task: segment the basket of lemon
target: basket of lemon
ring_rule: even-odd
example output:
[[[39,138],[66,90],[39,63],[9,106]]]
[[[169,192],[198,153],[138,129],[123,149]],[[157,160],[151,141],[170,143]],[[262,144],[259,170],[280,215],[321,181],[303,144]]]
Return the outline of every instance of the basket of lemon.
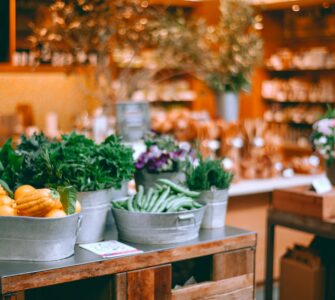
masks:
[[[69,209],[68,204],[61,202],[59,193],[50,189],[37,189],[28,185],[24,185],[17,188],[14,194],[0,186],[0,260],[7,260],[44,261],[60,260],[70,256],[74,253],[75,244],[81,221],[80,206],[79,202],[75,202],[73,209]]]

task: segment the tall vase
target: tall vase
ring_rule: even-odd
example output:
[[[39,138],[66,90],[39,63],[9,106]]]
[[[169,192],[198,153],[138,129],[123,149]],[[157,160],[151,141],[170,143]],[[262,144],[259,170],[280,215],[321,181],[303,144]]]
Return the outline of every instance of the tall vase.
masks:
[[[150,127],[150,110],[149,105],[147,101],[138,102],[130,101],[120,101],[116,103],[117,129],[118,133],[122,136],[124,141],[129,142],[135,142],[141,140]]]
[[[239,94],[235,92],[230,91],[226,91],[226,92],[217,93],[216,96],[217,112],[217,116],[222,118],[223,119],[228,122],[233,122],[238,121],[239,117]]]
[[[335,185],[335,163],[332,163],[332,164],[328,166],[327,164],[326,167],[326,174],[328,178],[334,187]]]

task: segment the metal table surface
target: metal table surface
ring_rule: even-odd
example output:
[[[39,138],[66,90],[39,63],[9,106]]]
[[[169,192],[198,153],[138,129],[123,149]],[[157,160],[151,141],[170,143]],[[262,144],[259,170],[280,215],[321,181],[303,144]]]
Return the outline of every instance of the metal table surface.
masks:
[[[18,281],[26,275],[36,275],[41,272],[44,274],[47,273],[51,274],[53,271],[65,268],[66,271],[73,267],[88,266],[91,264],[103,262],[116,262],[119,260],[125,259],[125,256],[105,259],[87,250],[81,248],[77,245],[73,256],[59,261],[43,262],[11,261],[0,261],[0,293],[12,292],[14,291],[4,285],[5,279],[13,280],[16,276]],[[145,254],[156,253],[162,253],[162,252],[190,246],[204,245],[219,241],[233,240],[235,238],[239,238],[243,241],[249,236],[254,235],[256,233],[233,227],[227,226],[223,228],[207,230],[201,230],[198,238],[183,243],[162,245],[151,245],[137,244],[126,242],[125,243],[143,251],[144,252],[126,257],[139,257]],[[117,239],[117,233],[115,229],[109,228],[105,236],[105,240],[113,240]],[[171,252],[172,256],[173,258],[173,252]]]

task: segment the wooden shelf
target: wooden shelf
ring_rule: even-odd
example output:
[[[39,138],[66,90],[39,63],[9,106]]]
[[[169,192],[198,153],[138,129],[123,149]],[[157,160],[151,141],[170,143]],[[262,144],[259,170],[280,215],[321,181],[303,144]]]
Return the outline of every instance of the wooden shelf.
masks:
[[[311,127],[314,125],[309,123],[303,122],[296,122],[288,120],[281,121],[277,121],[273,120],[275,121],[266,121],[269,123],[283,124],[287,124],[297,126]]]
[[[35,66],[37,67],[29,66],[13,66],[9,64],[0,64],[0,72],[66,72],[66,68],[64,67],[42,66]]]
[[[271,2],[268,0],[250,0],[249,2],[256,8],[263,10],[276,10],[291,9],[293,4],[294,5],[298,5],[301,7],[308,7],[321,5],[326,1],[322,0],[272,0]],[[331,5],[331,1],[329,1],[330,3]]]
[[[329,102],[323,102],[301,101],[293,101],[289,100],[281,101],[273,99],[265,98],[263,98],[265,101],[277,104],[287,105],[291,104],[298,105],[296,104],[313,105],[327,105],[331,104],[335,105],[335,101]]]
[[[335,68],[330,68],[312,69],[286,69],[278,70],[276,69],[266,68],[266,71],[278,73],[293,72],[334,72],[335,70]]]
[[[306,146],[301,146],[297,144],[292,142],[288,142],[283,145],[282,148],[287,151],[302,152],[312,152],[312,147],[310,145]]]
[[[178,0],[177,0],[150,0],[148,1],[150,5],[159,5],[170,6],[187,7],[192,7],[196,6],[197,2],[196,4],[197,1]]]
[[[149,104],[164,105],[178,104],[185,103],[191,103],[195,101],[195,99],[189,100],[184,99],[180,99],[181,100],[162,100],[149,101],[148,100]]]
[[[8,64],[0,64],[0,72],[7,72],[14,73],[18,72],[27,73],[33,72],[46,73],[55,73],[59,72],[64,73],[71,73],[74,71],[78,72],[79,71],[88,72],[86,71],[91,71],[95,68],[91,66],[79,67],[81,68],[54,66],[49,65],[29,66],[15,66]]]
[[[298,37],[294,36],[290,37],[283,37],[283,39],[285,42],[294,43],[307,43],[316,42],[316,41],[320,43],[333,43],[335,40],[335,36],[324,36],[320,35],[318,36],[314,36]]]

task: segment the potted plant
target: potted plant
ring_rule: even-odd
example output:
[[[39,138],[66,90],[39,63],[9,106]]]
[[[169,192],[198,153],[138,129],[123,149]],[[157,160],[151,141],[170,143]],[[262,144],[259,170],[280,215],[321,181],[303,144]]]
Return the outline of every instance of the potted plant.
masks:
[[[45,180],[48,170],[45,166],[40,164],[40,159],[44,154],[44,146],[50,142],[41,134],[30,139],[23,139],[22,144],[16,145],[10,138],[0,149],[0,226],[1,230],[0,239],[0,259],[7,260],[46,261],[63,259],[73,254],[78,231],[81,222],[80,207],[73,192],[73,188],[65,184],[61,186],[50,186]]]
[[[182,186],[164,178],[160,178],[155,186],[144,192],[143,186],[139,186],[137,194],[123,200],[113,201],[112,205],[112,209],[118,231],[119,237],[123,240],[135,243],[150,244],[165,244],[183,242],[196,238],[198,236],[201,223],[205,211],[205,207],[197,202],[196,200],[200,192],[191,191]]]
[[[134,171],[133,151],[121,144],[120,138],[114,135],[110,136],[99,145],[82,135],[72,133],[62,136],[60,141],[47,139],[43,134],[35,135],[30,138],[23,136],[20,143],[17,147],[17,154],[16,163],[9,174],[5,173],[0,177],[11,185],[19,183],[31,185],[38,188],[49,187],[57,189],[61,195],[65,194],[80,201],[82,208],[83,219],[77,242],[81,243],[102,241],[108,213],[110,209],[112,189],[120,189],[125,181],[132,179]]]
[[[120,189],[125,181],[132,179],[134,172],[133,150],[122,145],[119,137],[112,135],[100,144],[96,144],[91,140],[81,135],[73,133],[62,137],[60,148],[56,156],[59,163],[55,165],[55,172],[56,180],[62,182],[67,182],[71,185],[78,191],[77,198],[81,202],[83,218],[82,227],[77,240],[78,243],[96,242],[103,239],[103,235],[112,198],[112,193],[115,193],[115,189]]]
[[[144,186],[145,191],[146,190],[153,186],[158,178],[165,178],[177,183],[185,180],[184,170],[187,164],[187,162],[192,156],[191,149],[182,148],[172,136],[168,135],[162,135],[160,136],[152,132],[145,136],[144,141],[147,150],[141,154],[137,160],[135,166],[136,168],[135,179],[137,187],[140,185]]]
[[[335,109],[329,108],[326,114],[318,121],[313,125],[312,141],[314,149],[325,159],[326,165],[326,172],[327,176],[333,185],[335,185],[335,163],[334,165],[335,159]]]
[[[262,40],[255,30],[257,22],[251,7],[246,1],[236,0],[219,0],[220,18],[218,24],[210,25],[207,21],[179,14],[175,17],[167,15],[160,20],[161,27],[154,31],[153,36],[158,40],[157,44],[160,52],[170,54],[172,65],[181,58],[183,72],[188,73],[204,81],[216,96],[218,116],[223,118],[227,121],[237,121],[239,111],[239,99],[238,95],[240,91],[249,89],[250,79],[253,69],[262,57]]]
[[[201,192],[198,201],[202,204],[207,205],[206,208],[205,215],[202,222],[202,228],[219,228],[224,226],[225,222],[228,199],[228,189],[233,178],[233,174],[226,171],[223,168],[221,160],[204,159],[200,154],[199,157],[195,164],[189,166],[186,175],[186,184],[189,189]]]
[[[239,94],[242,90],[247,91],[250,87],[250,78],[254,67],[259,62],[262,55],[262,41],[255,29],[256,23],[252,7],[246,1],[234,0],[225,0],[220,2],[220,20],[218,24],[211,29],[208,36],[209,40],[213,45],[210,52],[210,58],[204,66],[203,74],[205,80],[216,96],[218,115],[228,121],[234,121],[238,120],[239,112]]]

